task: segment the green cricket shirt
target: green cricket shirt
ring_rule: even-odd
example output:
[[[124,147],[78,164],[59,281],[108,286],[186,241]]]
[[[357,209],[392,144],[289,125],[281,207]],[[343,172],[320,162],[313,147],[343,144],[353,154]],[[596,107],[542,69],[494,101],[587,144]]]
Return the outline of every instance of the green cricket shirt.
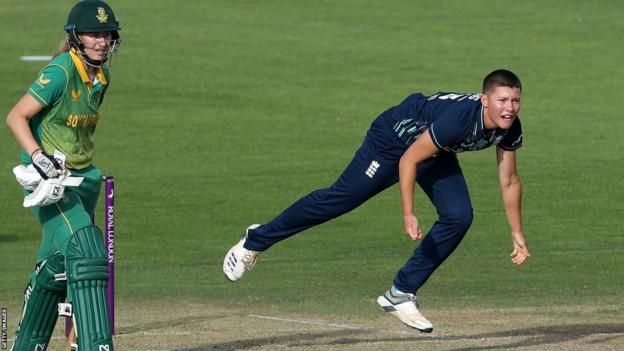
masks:
[[[98,110],[108,86],[109,78],[108,68],[98,68],[97,75],[93,82],[89,78],[83,62],[72,50],[56,57],[40,71],[36,80],[27,92],[42,105],[43,109],[29,120],[29,125],[34,137],[47,154],[52,154],[56,149],[66,155],[67,168],[79,170],[91,165],[94,151],[93,134],[99,120]],[[23,163],[31,163],[30,157],[24,150],[22,154]]]

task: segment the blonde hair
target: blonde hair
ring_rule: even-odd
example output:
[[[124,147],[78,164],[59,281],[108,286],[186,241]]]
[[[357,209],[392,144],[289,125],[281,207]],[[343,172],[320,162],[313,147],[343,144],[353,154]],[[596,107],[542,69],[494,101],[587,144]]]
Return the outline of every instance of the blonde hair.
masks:
[[[55,58],[60,55],[70,50],[70,48],[67,42],[68,41],[64,39],[59,45],[59,46],[56,52],[53,56],[53,58]]]

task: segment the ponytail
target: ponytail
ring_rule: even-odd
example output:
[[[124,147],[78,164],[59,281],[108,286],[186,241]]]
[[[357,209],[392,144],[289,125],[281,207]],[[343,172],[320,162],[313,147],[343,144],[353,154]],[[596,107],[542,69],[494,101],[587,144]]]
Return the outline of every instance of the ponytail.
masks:
[[[68,51],[69,51],[70,48],[66,40],[63,40],[59,45],[59,47],[55,54],[54,53],[53,58],[55,58],[60,55]]]

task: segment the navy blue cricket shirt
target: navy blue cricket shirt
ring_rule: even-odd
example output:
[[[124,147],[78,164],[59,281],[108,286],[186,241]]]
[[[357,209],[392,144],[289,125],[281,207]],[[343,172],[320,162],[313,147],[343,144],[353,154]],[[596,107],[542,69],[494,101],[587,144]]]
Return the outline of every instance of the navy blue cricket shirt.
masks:
[[[516,118],[509,129],[500,129],[488,130],[484,128],[483,113],[483,107],[480,101],[480,94],[473,94],[440,92],[430,96],[425,96],[419,93],[412,94],[399,104],[385,111],[380,117],[386,120],[407,148],[428,129],[434,144],[439,148],[448,152],[457,153],[465,151],[474,151],[484,149],[492,145],[497,145],[502,148],[511,151],[522,147],[522,132],[520,120]]]

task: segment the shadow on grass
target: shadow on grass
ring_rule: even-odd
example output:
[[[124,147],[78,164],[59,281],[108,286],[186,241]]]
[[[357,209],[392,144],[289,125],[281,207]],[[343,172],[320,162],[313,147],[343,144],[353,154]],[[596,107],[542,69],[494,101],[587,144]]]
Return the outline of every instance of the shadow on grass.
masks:
[[[623,336],[615,334],[624,334],[624,323],[613,323],[609,324],[577,324],[537,327],[533,328],[527,328],[491,333],[486,333],[461,337],[448,337],[443,339],[453,340],[457,339],[459,340],[509,338],[521,338],[521,340],[516,340],[495,345],[454,348],[449,350],[457,351],[499,350],[522,348],[530,346],[537,346],[570,342],[589,337],[596,336],[600,336],[600,338],[591,342],[592,344],[602,343],[614,338]]]
[[[174,351],[194,351],[217,350],[231,351],[238,350],[247,350],[270,345],[282,346],[301,346],[312,345],[335,344],[332,342],[327,343],[319,342],[315,342],[315,340],[329,338],[343,338],[349,335],[367,334],[373,332],[366,330],[340,330],[334,331],[308,333],[299,333],[290,335],[276,336],[271,336],[259,338],[239,340],[213,344],[209,344],[197,347],[181,349],[177,349]],[[364,342],[368,343],[371,341],[364,339],[356,339],[356,343]]]
[[[497,332],[468,335],[429,336],[424,334],[417,334],[405,337],[374,337],[385,331],[372,329],[352,330],[344,330],[310,333],[300,333],[288,335],[238,340],[220,343],[209,344],[191,348],[179,349],[175,351],[196,351],[219,350],[227,351],[244,350],[273,345],[280,348],[289,347],[351,345],[383,343],[427,342],[434,343],[448,341],[474,342],[478,345],[488,341],[496,345],[478,346],[464,346],[457,348],[448,348],[449,351],[507,350],[512,349],[519,349],[532,346],[554,345],[559,343],[570,342],[593,336],[599,336],[599,338],[587,342],[593,344],[603,343],[609,340],[620,337],[624,334],[624,324],[575,324],[526,328]],[[496,339],[503,339],[500,343],[496,343]]]
[[[175,319],[166,320],[151,322],[140,324],[135,325],[127,327],[122,327],[116,328],[115,334],[118,335],[131,334],[144,332],[165,328],[170,328],[183,325],[192,324],[210,321],[223,318],[227,316],[215,315],[210,316],[196,316],[186,317]]]
[[[8,234],[0,234],[0,243],[3,243],[16,242],[20,240],[20,238],[18,235]]]

